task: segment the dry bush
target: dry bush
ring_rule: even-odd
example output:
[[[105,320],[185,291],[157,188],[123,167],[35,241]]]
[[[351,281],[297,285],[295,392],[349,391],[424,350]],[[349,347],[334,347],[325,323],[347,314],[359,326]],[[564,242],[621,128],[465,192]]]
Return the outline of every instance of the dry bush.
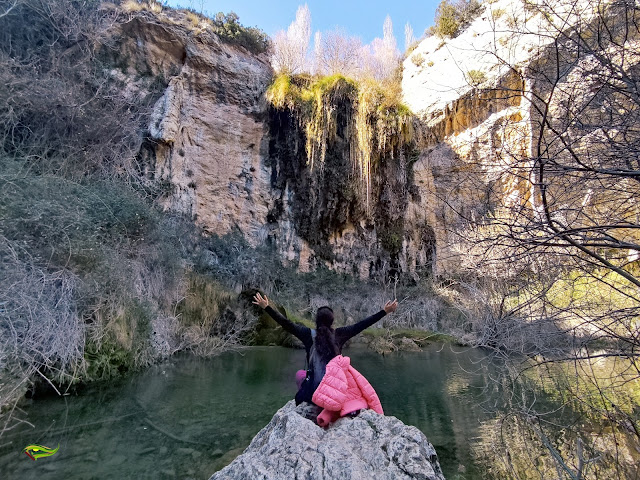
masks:
[[[179,339],[175,350],[188,350],[198,355],[205,356],[215,355],[221,351],[239,345],[254,325],[256,320],[250,305],[233,291],[226,287],[213,276],[201,273],[189,272],[186,277],[186,285],[183,298],[176,304],[175,311],[180,323],[176,334]]]
[[[298,8],[295,20],[291,23],[286,32],[282,31],[278,32],[273,40],[271,56],[271,62],[273,67],[276,72],[281,73],[292,74],[306,72],[310,71],[307,54],[311,33],[311,21],[310,12],[307,4]]]
[[[36,375],[45,380],[55,389],[54,383],[62,382],[69,384],[77,379],[82,368],[85,332],[83,323],[78,314],[74,298],[78,280],[76,276],[63,269],[50,271],[37,266],[21,246],[0,236],[0,281],[4,287],[0,290],[0,395],[3,410],[0,416],[0,435],[20,421],[11,417],[17,403]]]
[[[112,47],[112,30],[117,21],[117,11],[97,8],[98,2],[76,2],[69,0],[24,0],[7,15],[0,18],[0,82],[7,87],[0,90],[0,145],[5,151],[31,159],[35,167],[42,169],[54,169],[77,177],[95,172],[110,173],[120,170],[132,174],[136,173],[135,157],[140,148],[141,132],[153,99],[122,96],[123,85],[112,79],[110,72],[99,62],[100,50]]]
[[[194,325],[182,326],[177,333],[179,339],[176,351],[189,351],[199,356],[207,357],[217,355],[221,352],[240,347],[254,327],[256,322],[255,315],[245,302],[235,301],[228,305],[223,315],[216,318],[212,325],[208,325],[204,322]],[[222,330],[218,334],[214,334],[216,327]]]
[[[163,10],[163,5],[157,1],[153,0],[149,2],[149,9],[154,13],[161,13]]]
[[[322,34],[318,32],[315,37],[315,72],[324,75],[333,75],[338,73],[355,78],[359,78],[362,64],[362,43],[358,37],[348,36],[343,30],[338,29]]]
[[[141,11],[145,9],[145,4],[136,0],[127,0],[122,4],[122,8],[126,11],[133,12]]]

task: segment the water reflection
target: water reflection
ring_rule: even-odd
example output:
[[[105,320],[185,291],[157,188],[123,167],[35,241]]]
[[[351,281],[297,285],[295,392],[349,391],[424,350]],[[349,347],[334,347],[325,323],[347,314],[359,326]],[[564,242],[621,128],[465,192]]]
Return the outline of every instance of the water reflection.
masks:
[[[275,347],[261,347],[227,354],[208,360],[185,357],[175,358],[138,375],[107,385],[91,387],[78,396],[40,398],[27,408],[28,418],[34,427],[24,425],[0,438],[0,469],[3,479],[39,477],[44,480],[66,478],[206,478],[234,458],[272,417],[273,413],[295,394],[294,373],[304,365],[303,352]],[[491,418],[479,405],[486,397],[486,377],[492,368],[479,361],[484,357],[483,352],[434,345],[420,352],[399,352],[384,357],[363,349],[354,348],[344,353],[351,356],[353,365],[368,378],[378,393],[386,414],[395,416],[423,431],[436,448],[445,474],[449,480],[479,478],[483,476],[474,458],[474,449],[479,441],[481,423]],[[32,462],[21,450],[31,442],[61,448],[55,456]]]
[[[480,361],[485,358],[483,352],[449,347],[433,348],[414,353],[399,353],[393,356],[377,357],[367,352],[354,356],[354,363],[367,377],[378,390],[386,414],[396,416],[408,424],[414,425],[424,432],[436,448],[445,474],[448,479],[482,478],[482,474],[473,454],[474,443],[479,440],[479,426],[481,420],[488,418],[488,413],[479,405],[486,400],[485,376],[490,365]]]

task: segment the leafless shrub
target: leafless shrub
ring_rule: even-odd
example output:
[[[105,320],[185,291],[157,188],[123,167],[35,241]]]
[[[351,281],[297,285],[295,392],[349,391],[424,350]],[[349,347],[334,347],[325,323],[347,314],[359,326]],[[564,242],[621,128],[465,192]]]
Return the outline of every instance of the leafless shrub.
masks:
[[[13,9],[18,5],[19,0],[12,0],[1,10],[0,11],[0,18],[10,14]]]
[[[518,416],[518,427],[527,432],[527,443],[522,451],[542,451],[551,456],[537,478],[627,478],[634,470],[627,458],[640,444],[637,401],[630,401],[640,381],[638,320],[640,316],[639,277],[638,169],[640,103],[637,90],[640,60],[636,47],[640,37],[638,4],[624,0],[601,4],[569,0],[555,3],[544,1],[529,5],[528,14],[539,17],[539,32],[518,22],[513,33],[541,41],[541,46],[525,70],[517,74],[522,81],[521,108],[527,118],[512,118],[501,135],[494,135],[495,158],[469,159],[469,168],[459,179],[468,188],[478,187],[477,180],[493,175],[486,202],[476,205],[473,214],[458,211],[456,234],[461,237],[460,268],[456,273],[465,292],[477,305],[469,326],[468,338],[500,355],[517,354],[529,359],[495,384],[509,385],[509,416]],[[555,417],[556,425],[551,425],[552,409],[572,411],[587,427]],[[517,461],[510,459],[505,478],[527,478],[526,469],[510,470]],[[553,398],[553,408],[535,401],[544,393]],[[515,90],[498,87],[499,95],[511,99]],[[548,432],[555,427],[564,433],[552,439]],[[517,70],[507,57],[497,60]],[[591,435],[600,437],[598,441],[582,442]],[[628,441],[626,448],[616,439],[623,437]]]
[[[112,174],[120,169],[132,174],[136,171],[134,159],[141,141],[140,129],[150,106],[151,98],[128,98],[122,94],[122,86],[98,60],[101,50],[111,48],[113,27],[117,22],[117,9],[98,9],[96,3],[65,0],[23,0],[0,20],[0,82],[5,86],[0,91],[0,146],[16,155],[21,155],[32,159],[38,168],[61,170],[67,174],[79,176],[96,171]]]
[[[3,288],[0,292],[0,396],[3,406],[14,405],[0,417],[1,425],[0,435],[6,430],[12,428],[11,412],[34,376],[38,375],[56,389],[55,383],[62,382],[68,384],[77,378],[82,367],[84,343],[84,324],[78,317],[74,300],[77,278],[66,270],[48,271],[35,265],[20,247],[0,236],[0,278]]]
[[[308,72],[310,68],[307,56],[307,51],[311,34],[311,18],[308,6],[300,6],[297,11],[295,20],[291,23],[286,32],[282,30],[276,34],[273,42],[271,60],[274,70],[279,73],[293,74],[298,73]]]
[[[326,75],[341,74],[356,78],[360,76],[362,61],[362,51],[363,47],[359,38],[347,35],[347,33],[339,29],[321,34],[318,32],[315,37],[315,64],[316,72]]]

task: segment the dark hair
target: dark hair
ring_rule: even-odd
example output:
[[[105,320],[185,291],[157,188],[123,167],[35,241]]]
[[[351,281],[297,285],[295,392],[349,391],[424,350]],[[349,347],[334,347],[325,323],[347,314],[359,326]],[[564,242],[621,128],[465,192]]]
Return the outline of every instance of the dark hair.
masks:
[[[334,319],[333,311],[329,306],[324,306],[319,308],[316,314],[316,332],[315,347],[316,351],[322,360],[327,363],[333,358],[339,354],[339,349],[335,341],[334,331],[332,327]]]

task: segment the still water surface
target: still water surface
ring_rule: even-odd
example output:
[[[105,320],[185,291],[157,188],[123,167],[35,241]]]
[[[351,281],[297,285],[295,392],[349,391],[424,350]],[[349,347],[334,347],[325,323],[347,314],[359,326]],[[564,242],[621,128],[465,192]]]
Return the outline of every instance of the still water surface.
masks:
[[[228,463],[247,446],[252,438],[295,393],[294,372],[304,366],[304,351],[276,347],[255,347],[205,360],[187,356],[177,357],[126,379],[86,389],[77,395],[40,397],[25,409],[32,427],[25,424],[0,438],[0,479],[139,479],[154,478],[205,479]],[[358,346],[343,352],[352,358],[352,365],[366,376],[377,391],[385,412],[419,428],[436,447],[445,476],[450,480],[483,478],[473,454],[480,445],[480,422],[489,418],[480,404],[492,400],[485,387],[488,374],[482,351],[434,344],[418,352],[397,352],[383,357]],[[21,450],[31,442],[61,449],[53,456],[32,461]]]

